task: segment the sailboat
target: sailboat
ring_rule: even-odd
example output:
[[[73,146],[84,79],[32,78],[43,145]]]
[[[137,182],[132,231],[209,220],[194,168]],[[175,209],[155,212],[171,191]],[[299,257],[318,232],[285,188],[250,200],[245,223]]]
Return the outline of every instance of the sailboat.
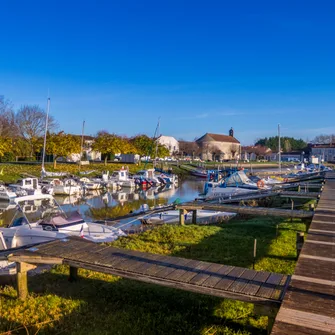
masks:
[[[43,147],[42,160],[41,175],[41,179],[43,179],[45,177],[58,177],[67,175],[66,173],[60,172],[47,172],[45,169],[45,161],[46,145],[46,141],[48,126],[49,115],[50,107],[50,97],[48,97],[47,104],[47,109],[45,125],[44,142]]]

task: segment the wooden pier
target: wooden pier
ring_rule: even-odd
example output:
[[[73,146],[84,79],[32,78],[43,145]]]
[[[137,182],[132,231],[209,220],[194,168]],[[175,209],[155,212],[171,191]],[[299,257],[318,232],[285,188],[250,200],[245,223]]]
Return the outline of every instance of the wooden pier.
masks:
[[[335,334],[335,173],[328,172],[326,176],[326,183],[316,210],[296,266],[295,271],[276,319],[272,332],[273,335],[295,335],[310,334],[316,335]]]
[[[62,264],[70,266],[70,280],[74,282],[77,278],[77,270],[80,268],[115,275],[148,283],[160,285],[218,297],[238,300],[255,304],[256,313],[269,316],[269,325],[272,324],[290,281],[290,276],[262,271],[257,271],[246,268],[225,265],[183,258],[122,249],[104,245],[98,245],[78,237],[71,237],[62,240],[58,240],[24,250],[20,250],[9,256],[8,260],[17,262],[17,285],[19,298],[24,300],[28,296],[27,281],[27,271],[34,268],[39,264]]]
[[[228,204],[218,204],[203,202],[188,202],[176,206],[176,208],[180,210],[179,219],[180,224],[184,224],[184,214],[189,211],[193,211],[193,218],[192,222],[196,224],[196,210],[207,210],[227,212],[237,213],[244,214],[255,215],[276,216],[290,218],[309,218],[313,217],[314,213],[313,211],[280,209],[274,208],[261,207],[243,206]]]

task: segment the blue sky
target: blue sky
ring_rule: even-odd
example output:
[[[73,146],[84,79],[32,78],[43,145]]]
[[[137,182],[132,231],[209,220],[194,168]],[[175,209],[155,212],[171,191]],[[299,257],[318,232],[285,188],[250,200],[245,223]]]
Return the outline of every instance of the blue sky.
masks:
[[[1,0],[0,5],[1,18],[0,23],[0,94],[13,101],[16,109],[25,104],[38,104],[45,108],[49,88],[51,100],[51,112],[63,131],[80,134],[83,119],[85,122],[85,133],[93,135],[104,129],[118,134],[132,136],[143,132],[152,136],[160,116],[160,133],[173,136],[178,139],[191,140],[207,132],[227,134],[230,127],[234,128],[236,137],[244,144],[252,144],[256,138],[276,135],[277,123],[281,124],[282,135],[312,140],[315,135],[335,133],[335,1],[282,0],[262,1],[253,0],[219,1],[144,1],[117,0],[111,1],[49,1]]]

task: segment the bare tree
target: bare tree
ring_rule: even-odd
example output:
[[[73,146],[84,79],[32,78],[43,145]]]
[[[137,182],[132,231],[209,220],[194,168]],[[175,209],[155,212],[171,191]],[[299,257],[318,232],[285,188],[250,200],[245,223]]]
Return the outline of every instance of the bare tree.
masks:
[[[20,108],[15,117],[16,124],[18,128],[20,134],[30,145],[31,154],[32,156],[37,148],[36,145],[39,137],[43,136],[45,130],[46,114],[38,105],[25,105]],[[48,131],[51,132],[57,127],[57,124],[52,116],[49,115],[48,122]]]
[[[12,137],[16,136],[17,132],[17,128],[15,122],[15,116],[12,103],[8,100],[5,100],[4,96],[0,96],[0,136],[5,137]]]
[[[180,155],[185,156],[183,155],[188,155],[193,157],[195,155],[199,155],[200,153],[200,149],[197,143],[188,141],[179,140],[179,151]]]
[[[326,134],[322,134],[320,135],[315,137],[312,142],[315,144],[328,144],[334,142],[335,138],[335,134],[331,134],[327,135]]]
[[[239,151],[239,146],[236,144],[231,144],[230,149],[230,153],[231,151],[232,158],[234,158],[236,153]]]

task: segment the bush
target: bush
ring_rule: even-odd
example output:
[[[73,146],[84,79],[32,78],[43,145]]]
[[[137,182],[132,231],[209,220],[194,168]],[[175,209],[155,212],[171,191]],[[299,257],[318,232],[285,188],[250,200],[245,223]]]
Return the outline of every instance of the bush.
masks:
[[[12,162],[16,160],[15,157],[15,155],[14,154],[10,152],[6,152],[1,158],[0,156],[0,162]]]

